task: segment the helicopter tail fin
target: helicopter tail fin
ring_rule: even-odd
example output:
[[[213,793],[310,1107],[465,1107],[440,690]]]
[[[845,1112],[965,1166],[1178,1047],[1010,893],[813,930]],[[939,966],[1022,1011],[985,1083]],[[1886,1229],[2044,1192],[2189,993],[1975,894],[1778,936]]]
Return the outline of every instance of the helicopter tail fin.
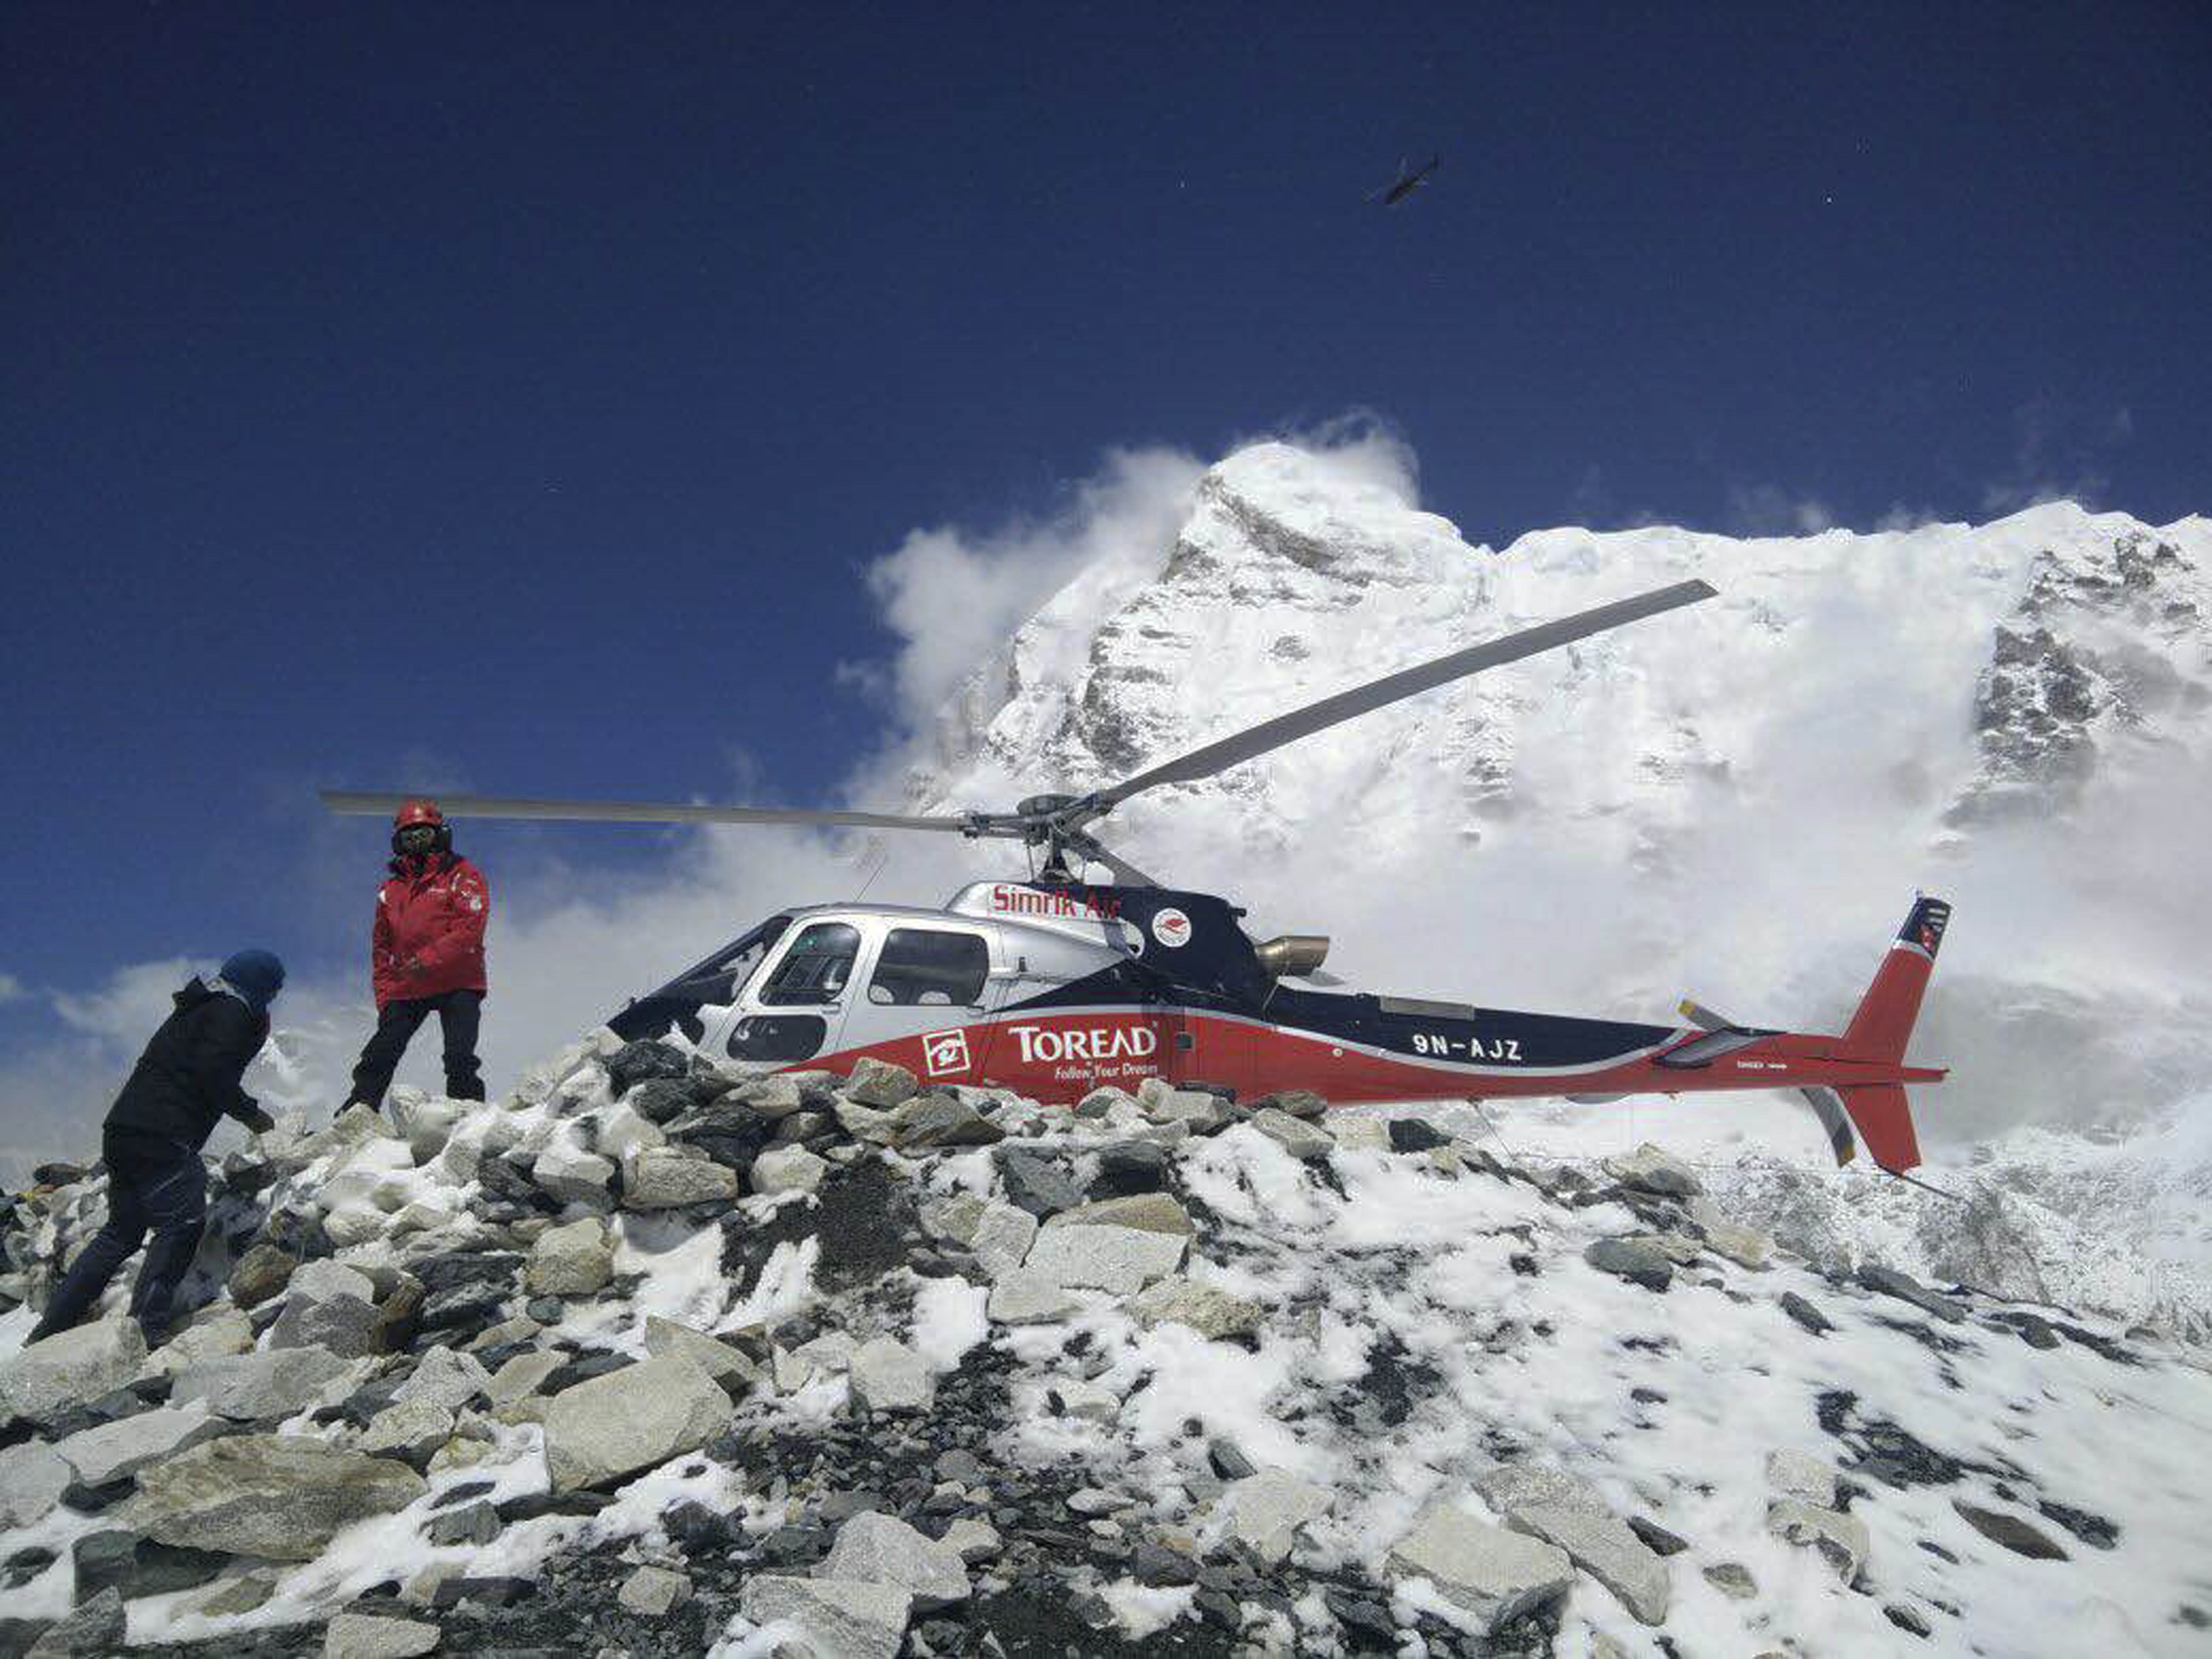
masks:
[[[1953,907],[1948,902],[1922,895],[1917,899],[1844,1033],[1842,1046],[1855,1057],[1893,1066],[1902,1061]],[[1895,1174],[1920,1162],[1909,1100],[1901,1084],[1841,1087],[1836,1091],[1875,1163]]]

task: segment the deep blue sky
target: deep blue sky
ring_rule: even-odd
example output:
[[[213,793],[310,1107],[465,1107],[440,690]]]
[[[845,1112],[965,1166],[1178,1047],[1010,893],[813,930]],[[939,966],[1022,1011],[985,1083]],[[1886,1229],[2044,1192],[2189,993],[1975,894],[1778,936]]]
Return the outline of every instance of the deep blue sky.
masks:
[[[312,964],[358,953],[382,832],[321,821],[307,788],[447,766],[483,789],[675,796],[726,790],[730,744],[751,755],[763,798],[817,799],[883,726],[833,665],[890,650],[857,574],[915,526],[1045,509],[1111,445],[1163,441],[1211,454],[1234,436],[1373,409],[1419,451],[1426,503],[1495,544],[1528,527],[1646,514],[1730,529],[1770,490],[1866,527],[1894,505],[1978,519],[2006,492],[2066,483],[2154,521],[2211,507],[2212,10],[2201,4],[1400,8],[1358,23],[1346,7],[117,6],[68,0],[0,13],[0,678],[12,848],[0,970],[34,988],[86,987],[116,963],[259,939]],[[1364,203],[1403,155],[1444,154],[1434,186],[1395,212]],[[582,831],[553,844],[609,868],[653,854],[650,840]],[[331,860],[358,859],[359,891],[329,887]]]

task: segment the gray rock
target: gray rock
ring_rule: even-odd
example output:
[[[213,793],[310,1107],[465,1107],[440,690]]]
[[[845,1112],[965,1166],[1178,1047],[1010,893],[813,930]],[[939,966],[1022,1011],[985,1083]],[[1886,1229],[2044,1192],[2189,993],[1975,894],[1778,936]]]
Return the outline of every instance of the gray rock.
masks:
[[[1271,1107],[1257,1110],[1248,1121],[1252,1127],[1275,1142],[1295,1158],[1309,1161],[1328,1157],[1335,1148],[1334,1138],[1317,1125]]]
[[[778,1195],[787,1193],[811,1193],[818,1189],[830,1170],[827,1162],[802,1146],[793,1146],[765,1149],[755,1158],[748,1175],[753,1192],[765,1195]]]
[[[1054,1322],[1067,1318],[1081,1306],[1080,1300],[1046,1277],[1022,1268],[1008,1273],[994,1281],[987,1304],[987,1316],[994,1322],[1012,1326]]]
[[[288,1417],[317,1402],[338,1382],[355,1375],[355,1364],[322,1349],[295,1348],[228,1356],[192,1363],[176,1372],[170,1396],[170,1405],[179,1407],[198,1400],[216,1414],[238,1422]]]
[[[901,1105],[915,1093],[919,1085],[915,1074],[904,1067],[869,1056],[859,1057],[842,1091],[845,1099],[860,1106],[885,1111]]]
[[[126,1317],[99,1321],[52,1335],[0,1361],[0,1425],[16,1419],[43,1422],[69,1407],[88,1402],[130,1382],[145,1366],[146,1348],[137,1323]]]
[[[434,1624],[392,1617],[341,1613],[331,1619],[325,1629],[323,1659],[412,1659],[434,1651],[442,1636],[439,1626]]]
[[[968,1103],[938,1095],[911,1107],[896,1132],[895,1144],[904,1149],[975,1147],[994,1145],[1006,1138],[1006,1132]]]
[[[1060,1414],[1097,1421],[1110,1421],[1118,1415],[1121,1401],[1112,1390],[1095,1382],[1076,1378],[1056,1378],[1048,1385],[1048,1398]]]
[[[1278,1468],[1261,1471],[1230,1486],[1225,1496],[1230,1515],[1230,1531],[1261,1561],[1273,1565],[1285,1560],[1300,1528],[1329,1511],[1334,1501],[1331,1492]]]
[[[233,1557],[221,1553],[164,1545],[128,1528],[113,1527],[78,1536],[70,1547],[79,1598],[111,1587],[121,1592],[125,1601],[195,1588],[211,1583],[238,1565]]]
[[[1425,1510],[1412,1531],[1389,1553],[1387,1570],[1396,1577],[1420,1577],[1431,1580],[1443,1595],[1493,1630],[1564,1594],[1574,1583],[1574,1571],[1566,1553],[1553,1545],[1486,1523],[1447,1504],[1437,1504]]]
[[[395,1461],[337,1449],[304,1437],[240,1435],[205,1443],[139,1472],[139,1494],[126,1504],[122,1522],[161,1543],[284,1560],[307,1560],[319,1554],[340,1529],[360,1519],[402,1510],[428,1490],[422,1478]]]
[[[568,1224],[548,1229],[534,1242],[525,1274],[525,1287],[533,1295],[589,1296],[605,1288],[612,1278],[613,1252],[605,1223],[595,1217],[587,1217]]]
[[[1085,1203],[1052,1216],[1044,1224],[1047,1229],[1067,1226],[1109,1226],[1130,1228],[1190,1238],[1195,1236],[1196,1227],[1178,1200],[1165,1192],[1150,1192]]]
[[[431,1519],[428,1534],[430,1544],[436,1547],[486,1544],[497,1538],[503,1524],[493,1504],[479,1501],[436,1513]]]
[[[854,1353],[851,1363],[851,1389],[856,1402],[872,1413],[927,1410],[934,1402],[934,1381],[927,1365],[913,1350],[887,1336],[878,1336],[861,1345]]]
[[[272,1243],[255,1243],[236,1263],[227,1284],[234,1304],[240,1310],[253,1307],[283,1291],[300,1263],[297,1257]]]
[[[645,1327],[645,1346],[649,1357],[677,1353],[690,1358],[733,1396],[757,1386],[761,1380],[760,1367],[739,1350],[707,1333],[657,1316],[649,1316]]]
[[[681,1353],[671,1353],[577,1383],[551,1398],[544,1422],[544,1453],[553,1490],[562,1492],[602,1485],[696,1449],[727,1425],[733,1413],[731,1401],[720,1385],[696,1362]]]
[[[1984,1509],[1954,1499],[1952,1506],[1958,1514],[1985,1538],[2015,1553],[2032,1559],[2065,1560],[2070,1559],[2064,1549],[2034,1527],[2016,1516]]]
[[[1537,1503],[1516,1505],[1508,1516],[1509,1527],[1562,1548],[1573,1563],[1610,1590],[1640,1623],[1655,1626],[1664,1622],[1670,1604],[1671,1583],[1667,1565],[1621,1520],[1601,1510],[1594,1512],[1579,1504]]]
[[[196,1401],[183,1407],[149,1410],[80,1432],[59,1442],[54,1449],[74,1468],[77,1479],[89,1486],[100,1486],[135,1474],[145,1465],[228,1431],[228,1423],[213,1414],[203,1402]],[[0,1494],[11,1484],[0,1477]]]
[[[1127,1309],[1146,1327],[1170,1322],[1184,1325],[1212,1340],[1256,1332],[1264,1322],[1265,1310],[1257,1303],[1232,1294],[1218,1287],[1178,1275],[1161,1280],[1131,1300]]]
[[[1214,1475],[1223,1481],[1233,1482],[1256,1475],[1257,1468],[1234,1443],[1225,1437],[1217,1436],[1209,1440],[1207,1449],[1209,1465]]]
[[[684,1574],[647,1565],[640,1566],[622,1585],[616,1597],[620,1606],[636,1616],[656,1619],[664,1617],[691,1595],[692,1585]]]
[[[1607,1514],[1607,1506],[1594,1485],[1583,1477],[1555,1466],[1518,1462],[1499,1464],[1484,1472],[1474,1482],[1474,1492],[1501,1515],[1509,1516],[1516,1508],[1540,1504],[1567,1508],[1590,1514]]]
[[[1770,1504],[1767,1520],[1768,1531],[1792,1544],[1816,1548],[1848,1583],[1866,1560],[1870,1541],[1864,1523],[1855,1517],[1796,1499],[1783,1499]]]
[[[1837,1475],[1832,1464],[1811,1455],[1794,1449],[1778,1449],[1769,1453],[1764,1470],[1769,1488],[1781,1497],[1796,1498],[1820,1508],[1834,1508],[1837,1496]]]
[[[1158,1090],[1140,1086],[1139,1103],[1148,1117],[1157,1123],[1179,1125],[1193,1134],[1211,1134],[1228,1127],[1237,1118],[1233,1107],[1219,1097],[1208,1092],[1162,1088]],[[1158,1080],[1146,1079],[1147,1086]]]
[[[54,1447],[32,1440],[0,1450],[0,1528],[26,1528],[43,1519],[58,1505],[63,1494],[76,1477],[69,1462]]]
[[[1595,1242],[1583,1251],[1583,1259],[1590,1267],[1656,1291],[1664,1292],[1670,1285],[1674,1266],[1668,1254],[1649,1237],[1607,1237]]]
[[[690,1158],[671,1148],[641,1149],[626,1164],[623,1207],[635,1210],[675,1208],[708,1202],[725,1202],[738,1196],[739,1182],[736,1171],[706,1159]]]
[[[967,1244],[989,1279],[996,1280],[1021,1267],[1040,1228],[1036,1217],[1013,1205],[992,1201],[983,1205],[969,1231]]]
[[[972,1591],[964,1561],[955,1546],[929,1539],[900,1519],[872,1511],[856,1515],[841,1527],[830,1553],[815,1569],[816,1577],[867,1582],[903,1588],[911,1595],[913,1607],[927,1612],[968,1600]]]
[[[604,1207],[611,1202],[611,1191],[617,1167],[610,1158],[557,1141],[540,1152],[531,1167],[531,1181],[541,1189],[562,1202]]]
[[[486,1392],[490,1378],[483,1364],[472,1355],[438,1345],[424,1354],[411,1375],[393,1391],[394,1402],[420,1401],[436,1404],[457,1412]]]
[[[1059,1164],[1034,1152],[1018,1149],[1006,1149],[994,1155],[1009,1202],[1042,1218],[1073,1208],[1081,1202],[1082,1194]]]
[[[726,1097],[762,1118],[780,1121],[802,1110],[806,1102],[798,1078],[789,1073],[773,1073],[741,1084]]]
[[[1603,1168],[1620,1185],[1664,1197],[1687,1199],[1699,1195],[1704,1189],[1690,1168],[1656,1146],[1647,1142],[1633,1152],[1604,1159]]]
[[[1041,1231],[1025,1261],[1024,1271],[1060,1288],[1094,1288],[1129,1296],[1174,1272],[1181,1264],[1188,1241],[1177,1234],[1119,1225],[1047,1226]]]
[[[1856,1272],[1856,1280],[1863,1288],[1903,1300],[1947,1322],[1963,1322],[1967,1314],[1964,1306],[1927,1288],[1907,1275],[1876,1263],[1863,1263]]]
[[[120,1591],[111,1586],[82,1603],[43,1632],[27,1650],[28,1659],[104,1659],[125,1650],[127,1613]]]
[[[940,1541],[944,1547],[955,1552],[965,1564],[972,1565],[997,1557],[1003,1550],[1003,1540],[995,1528],[988,1522],[969,1517],[963,1517],[951,1522]]]
[[[338,1266],[330,1262],[308,1263],[295,1277],[267,1342],[271,1349],[319,1349],[345,1358],[365,1358],[380,1352],[382,1328],[379,1313],[371,1298],[348,1293],[316,1294],[302,1291],[299,1283],[313,1267]],[[351,1273],[365,1290],[370,1288],[365,1276]]]
[[[759,1625],[787,1619],[798,1626],[816,1653],[830,1659],[894,1659],[902,1641],[912,1599],[904,1589],[871,1582],[757,1575],[745,1581],[740,1594],[740,1608],[746,1618]]]
[[[1708,1565],[1702,1569],[1702,1576],[1724,1595],[1735,1600],[1748,1600],[1758,1594],[1756,1581],[1747,1569],[1741,1564],[1730,1562]]]
[[[536,1395],[546,1381],[567,1364],[565,1356],[559,1352],[547,1350],[517,1354],[501,1364],[492,1375],[485,1389],[487,1399],[495,1410]]]
[[[1822,1335],[1834,1328],[1832,1324],[1813,1304],[1794,1291],[1784,1293],[1780,1299],[1780,1306],[1787,1316],[1806,1330],[1816,1335]]]
[[[1264,1096],[1249,1103],[1255,1112],[1267,1109],[1278,1110],[1295,1119],[1310,1121],[1321,1120],[1328,1111],[1328,1103],[1322,1096],[1311,1091],[1292,1090]]]
[[[368,1455],[395,1457],[419,1471],[425,1469],[433,1455],[453,1435],[457,1421],[452,1410],[428,1399],[418,1399],[389,1406],[372,1417],[356,1448]]]

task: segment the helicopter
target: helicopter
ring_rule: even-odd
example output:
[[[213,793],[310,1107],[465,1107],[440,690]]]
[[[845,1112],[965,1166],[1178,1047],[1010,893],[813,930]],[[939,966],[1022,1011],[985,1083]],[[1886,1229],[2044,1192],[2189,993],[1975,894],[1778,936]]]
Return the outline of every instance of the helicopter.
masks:
[[[1382,201],[1386,207],[1395,207],[1401,204],[1427,182],[1428,179],[1441,166],[1441,155],[1439,152],[1427,164],[1417,169],[1411,167],[1409,160],[1401,160],[1399,175],[1391,184],[1370,193],[1366,198],[1369,202]]]
[[[1279,715],[1103,788],[1023,799],[1011,811],[903,815],[866,811],[465,796],[442,798],[454,815],[520,819],[836,826],[1020,841],[1033,855],[1025,877],[968,883],[937,908],[852,901],[785,908],[611,1016],[605,1024],[625,1040],[679,1033],[702,1050],[747,1070],[851,1072],[864,1057],[899,1064],[927,1084],[1006,1086],[1046,1104],[1073,1105],[1101,1087],[1203,1086],[1244,1101],[1306,1091],[1332,1105],[1544,1097],[1595,1104],[1637,1095],[1794,1089],[1818,1115],[1840,1164],[1862,1139],[1881,1170],[1899,1176],[1921,1161],[1905,1085],[1941,1081],[1945,1069],[1905,1066],[1903,1057],[1952,908],[1942,899],[1918,895],[1844,1033],[1831,1036],[1740,1025],[1686,1001],[1684,1026],[1578,1018],[1352,991],[1325,972],[1329,938],[1306,933],[1255,939],[1240,925],[1247,912],[1220,896],[1167,885],[1099,842],[1090,827],[1140,792],[1204,779],[1329,727],[1463,678],[1717,595],[1704,580],[1688,580],[1462,648]],[[320,799],[336,813],[382,813],[410,797],[399,792],[324,791]]]

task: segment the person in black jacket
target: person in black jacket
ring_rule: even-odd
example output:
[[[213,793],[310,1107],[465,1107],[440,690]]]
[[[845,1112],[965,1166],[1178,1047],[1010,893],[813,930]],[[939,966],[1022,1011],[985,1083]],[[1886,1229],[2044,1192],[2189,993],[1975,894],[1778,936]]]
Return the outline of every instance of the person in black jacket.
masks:
[[[240,1086],[240,1079],[269,1035],[268,1006],[284,983],[283,964],[266,951],[245,951],[228,957],[215,979],[196,979],[174,994],[175,1009],[153,1036],[106,1117],[102,1157],[109,1174],[108,1219],[73,1264],[28,1339],[33,1343],[70,1328],[81,1320],[151,1229],[153,1235],[129,1310],[152,1346],[167,1329],[175,1291],[196,1255],[204,1226],[206,1193],[200,1150],[222,1115],[235,1117],[258,1133],[273,1128],[273,1121]]]

